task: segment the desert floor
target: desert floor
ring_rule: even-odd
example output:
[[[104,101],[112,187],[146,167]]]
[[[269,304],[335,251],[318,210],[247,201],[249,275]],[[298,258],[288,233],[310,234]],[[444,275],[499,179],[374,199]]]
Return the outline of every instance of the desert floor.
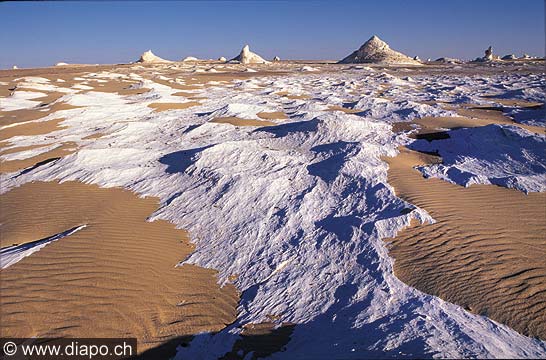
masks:
[[[271,355],[351,358],[356,356],[533,357],[546,355],[546,196],[544,62],[507,62],[496,64],[436,64],[421,66],[338,65],[326,62],[281,62],[268,65],[244,65],[202,61],[189,63],[70,66],[0,71],[0,243],[2,248],[0,278],[1,337],[138,337],[140,354],[241,358],[252,352],[255,357]]]

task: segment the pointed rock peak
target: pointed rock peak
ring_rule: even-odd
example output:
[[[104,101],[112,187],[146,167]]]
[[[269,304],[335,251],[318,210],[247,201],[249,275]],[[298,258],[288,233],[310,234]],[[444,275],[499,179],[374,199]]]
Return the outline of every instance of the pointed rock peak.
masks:
[[[264,59],[260,56],[250,51],[249,46],[250,45],[245,45],[242,49],[239,55],[231,60],[232,61],[237,61],[243,64],[265,64],[270,63]]]
[[[340,61],[340,63],[376,63],[399,64],[406,64],[421,65],[421,63],[401,53],[391,49],[389,45],[374,34],[370,39],[365,42],[359,49]]]
[[[151,50],[146,50],[141,56],[137,62],[145,63],[162,62],[170,62],[170,61],[163,59],[155,55]]]
[[[390,50],[390,46],[385,42],[375,35],[374,34],[371,38],[362,45],[361,49],[370,49],[370,51],[385,50]]]
[[[366,43],[378,43],[387,44],[382,40],[377,36],[377,35],[373,35]]]

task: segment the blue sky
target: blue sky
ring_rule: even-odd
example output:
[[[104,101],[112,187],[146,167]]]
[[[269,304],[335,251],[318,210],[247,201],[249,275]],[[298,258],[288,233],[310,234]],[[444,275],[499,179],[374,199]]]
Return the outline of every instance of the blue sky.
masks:
[[[189,55],[203,58],[234,57],[246,42],[252,49],[268,59],[277,55],[285,59],[339,59],[349,54],[375,33],[395,49],[412,56],[418,55],[422,58],[452,57],[473,58],[482,55],[485,48],[491,44],[497,54],[522,53],[544,56],[545,47],[544,24],[544,0],[427,0],[293,1],[229,1],[105,2],[0,2],[0,69],[17,65],[21,67],[46,66],[61,61],[73,63],[115,63],[136,60],[144,50],[151,49],[158,55],[171,60],[177,60]]]

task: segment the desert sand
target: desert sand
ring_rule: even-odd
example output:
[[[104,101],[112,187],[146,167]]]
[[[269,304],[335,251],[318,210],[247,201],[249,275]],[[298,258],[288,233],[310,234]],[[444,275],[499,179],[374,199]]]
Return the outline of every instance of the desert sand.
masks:
[[[270,121],[264,120],[250,119],[246,119],[235,117],[218,117],[210,121],[214,123],[230,124],[236,126],[273,126],[277,124]]]
[[[16,110],[0,110],[0,157],[0,175],[3,183],[0,214],[1,248],[31,243],[85,224],[82,229],[51,244],[0,271],[2,336],[136,336],[139,340],[139,353],[171,358],[180,344],[179,355],[219,354],[236,359],[252,353],[262,357],[284,350],[288,356],[351,356],[355,348],[368,356],[430,356],[519,357],[546,353],[542,343],[522,335],[545,338],[546,267],[540,256],[546,251],[546,193],[524,192],[494,185],[473,185],[466,188],[437,178],[425,179],[415,166],[443,160],[437,156],[412,151],[402,146],[398,155],[392,144],[407,144],[416,139],[443,139],[454,129],[500,124],[543,135],[545,127],[513,120],[513,111],[543,109],[539,95],[490,94],[481,84],[504,70],[470,63],[459,69],[446,64],[415,66],[413,60],[403,65],[379,64],[372,68],[319,62],[288,61],[248,65],[209,61],[175,62],[152,61],[125,65],[85,66],[67,65],[53,68],[0,71],[0,96],[12,107],[14,93],[43,92]],[[522,69],[510,64],[511,87],[526,87],[525,81],[540,81],[540,67]],[[417,208],[429,214],[437,223],[403,225]],[[468,101],[451,85],[466,76],[478,95],[467,90]],[[392,221],[372,233],[373,221],[360,227],[364,218]],[[50,89],[23,79],[36,76],[49,80]],[[408,202],[407,212],[399,213],[400,199]],[[403,283],[391,274],[388,255],[394,258],[394,273]],[[414,325],[415,313],[426,320]],[[391,226],[393,237],[379,229]],[[448,84],[436,85],[439,76]],[[378,338],[369,337],[371,327]]]
[[[177,266],[178,262],[192,251],[187,233],[164,221],[147,222],[147,218],[158,206],[157,200],[152,198],[139,198],[130,192],[116,188],[105,189],[76,182],[38,182],[28,184],[1,195],[2,208],[11,210],[1,212],[2,234],[2,247],[38,240],[80,225],[88,225],[85,229],[48,245],[37,253],[1,271],[1,335],[15,337],[53,337],[57,336],[80,337],[138,337],[139,353],[174,339],[194,334],[201,331],[217,331],[234,320],[238,294],[232,284],[219,288],[213,271],[190,265]]]
[[[185,109],[193,106],[197,106],[201,104],[200,103],[195,101],[188,101],[190,102],[178,103],[152,103],[148,105],[151,108],[158,112],[176,109]]]
[[[475,313],[484,315],[508,325],[529,336],[546,338],[544,305],[546,301],[546,266],[542,255],[546,252],[546,193],[523,194],[519,191],[490,185],[473,185],[466,188],[437,179],[426,179],[414,167],[442,161],[438,156],[416,152],[402,147],[399,155],[393,158],[385,158],[389,165],[389,181],[399,197],[426,210],[437,221],[433,224],[415,224],[401,232],[391,242],[390,252],[395,258],[395,274],[405,282],[421,290],[458,304]],[[478,120],[461,117],[423,118],[415,121],[422,129],[417,136],[432,136],[442,128],[475,127],[499,122],[499,118],[488,118],[489,113],[481,112]],[[510,120],[500,117],[502,123]]]

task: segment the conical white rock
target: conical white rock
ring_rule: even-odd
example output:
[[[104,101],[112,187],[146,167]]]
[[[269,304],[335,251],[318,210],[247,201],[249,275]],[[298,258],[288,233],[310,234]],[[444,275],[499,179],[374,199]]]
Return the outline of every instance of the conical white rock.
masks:
[[[196,61],[201,61],[201,60],[197,58],[192,56],[189,56],[187,57],[182,60],[183,62]]]
[[[375,63],[398,64],[405,64],[420,65],[421,63],[412,59],[412,58],[401,53],[391,49],[388,44],[383,41],[378,37],[374,35],[357,50],[339,62],[340,63]]]
[[[230,60],[231,61],[237,61],[241,63],[242,64],[266,64],[270,62],[268,61],[267,61],[257,54],[254,53],[249,50],[249,45],[245,45],[238,56]]]
[[[224,57],[222,56],[218,58],[218,61],[225,62],[228,60]]]
[[[150,63],[167,62],[171,62],[171,61],[163,59],[157,56],[150,50],[148,50],[142,54],[140,58],[137,62],[142,63]]]
[[[281,60],[279,56],[275,56],[273,59],[273,62],[279,62]]]

